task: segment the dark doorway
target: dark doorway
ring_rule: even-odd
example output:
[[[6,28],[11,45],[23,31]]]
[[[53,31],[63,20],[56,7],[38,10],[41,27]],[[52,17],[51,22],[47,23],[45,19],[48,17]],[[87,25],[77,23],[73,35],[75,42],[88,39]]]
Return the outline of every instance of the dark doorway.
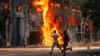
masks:
[[[28,41],[30,45],[31,44],[40,44],[41,40],[40,42],[40,33],[37,31],[32,31],[31,33],[30,31],[30,36],[28,40],[30,41]]]

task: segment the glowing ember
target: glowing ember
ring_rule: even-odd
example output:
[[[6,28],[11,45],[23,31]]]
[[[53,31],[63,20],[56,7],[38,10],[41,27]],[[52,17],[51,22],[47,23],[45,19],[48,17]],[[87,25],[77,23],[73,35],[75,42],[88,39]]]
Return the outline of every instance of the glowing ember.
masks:
[[[51,32],[52,34],[53,30],[56,30],[59,36],[58,40],[61,45],[63,43],[61,35],[62,31],[60,27],[60,24],[62,20],[61,19],[63,18],[60,17],[54,18],[53,12],[51,8],[49,6],[49,0],[34,0],[36,1],[32,1],[34,2],[32,3],[36,9],[38,11],[42,11],[43,13],[42,12],[43,22],[43,26],[41,27],[42,31],[43,38],[42,36],[43,40],[43,44],[47,45],[51,45],[53,41],[52,42]],[[59,6],[60,7],[59,3],[58,5],[57,3],[56,6]],[[53,4],[52,3],[52,5],[53,5]],[[54,5],[54,6],[55,6],[55,5]]]

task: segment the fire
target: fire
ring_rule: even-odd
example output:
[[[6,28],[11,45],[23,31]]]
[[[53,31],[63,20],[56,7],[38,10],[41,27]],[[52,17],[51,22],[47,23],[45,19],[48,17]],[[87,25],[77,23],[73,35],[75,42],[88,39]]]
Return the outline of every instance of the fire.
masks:
[[[61,38],[62,40],[61,36],[62,30],[60,29],[60,25],[59,24],[61,21],[61,17],[55,18],[54,18],[51,10],[49,11],[48,12],[46,18],[44,22],[44,24],[42,28],[43,30],[44,44],[47,45],[51,45],[52,43],[51,32],[52,34],[53,30],[57,30],[58,36],[59,34],[59,39],[58,40],[61,45],[62,41]]]
[[[49,7],[49,0],[34,0],[36,1],[32,1],[34,2],[32,3],[36,9],[38,11],[42,11],[43,22],[43,26],[42,27],[41,26],[42,32],[43,37],[42,35],[43,40],[43,44],[48,46],[52,44],[53,40],[51,36],[51,33],[54,31],[52,30],[56,30],[59,36],[58,40],[61,45],[63,43],[61,34],[62,32],[61,27],[60,29],[60,24],[62,20],[61,19],[63,18],[59,17],[55,18],[53,14],[53,10]],[[60,7],[59,3],[58,5],[57,3],[56,6],[59,6]],[[53,4],[52,3],[52,5],[53,5]],[[54,5],[54,6],[55,6],[55,5]]]
[[[43,8],[45,1],[41,0],[34,0],[32,3],[33,6],[34,4],[34,8],[35,7],[37,11],[43,11]]]

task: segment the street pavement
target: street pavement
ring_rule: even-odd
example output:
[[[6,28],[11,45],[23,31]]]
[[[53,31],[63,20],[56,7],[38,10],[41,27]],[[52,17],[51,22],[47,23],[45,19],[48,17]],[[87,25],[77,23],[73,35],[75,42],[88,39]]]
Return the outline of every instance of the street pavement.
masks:
[[[58,48],[55,48],[53,54],[51,54],[53,55],[49,54],[49,51],[52,49],[50,47],[46,47],[36,48],[25,48],[21,47],[19,48],[0,48],[0,56],[63,56],[61,52]],[[73,51],[67,50],[66,52],[66,56],[100,56],[100,47],[92,47],[89,49],[86,48],[88,47],[73,47]]]

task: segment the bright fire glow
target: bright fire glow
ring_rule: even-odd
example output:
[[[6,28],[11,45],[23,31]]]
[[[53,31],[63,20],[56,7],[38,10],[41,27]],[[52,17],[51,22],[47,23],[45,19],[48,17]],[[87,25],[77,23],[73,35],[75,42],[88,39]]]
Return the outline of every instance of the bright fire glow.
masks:
[[[36,9],[38,11],[42,11],[43,22],[43,26],[41,27],[42,31],[42,33],[43,37],[42,35],[43,40],[43,44],[48,46],[52,44],[53,41],[51,37],[51,32],[52,34],[53,30],[56,30],[59,36],[58,40],[61,45],[63,43],[61,35],[62,31],[60,27],[60,22],[61,24],[62,18],[60,17],[54,18],[52,9],[49,7],[49,0],[34,0],[36,1],[32,1],[34,2],[32,3]],[[56,6],[61,6],[58,4],[56,4]]]

